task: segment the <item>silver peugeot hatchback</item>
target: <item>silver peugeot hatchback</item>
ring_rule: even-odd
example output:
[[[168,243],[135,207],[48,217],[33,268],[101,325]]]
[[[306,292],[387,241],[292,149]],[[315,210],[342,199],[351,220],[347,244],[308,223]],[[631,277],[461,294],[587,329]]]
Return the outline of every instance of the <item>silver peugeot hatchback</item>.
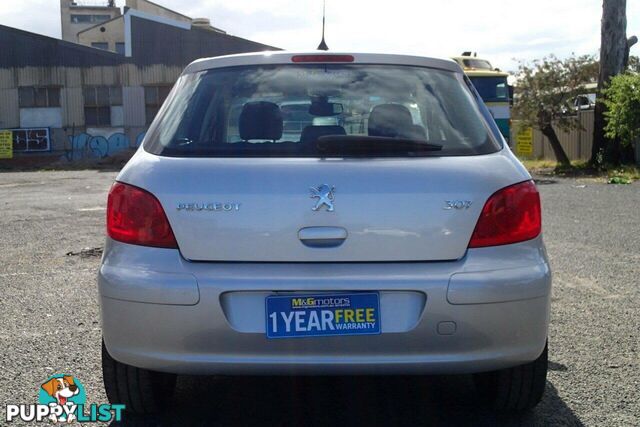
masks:
[[[106,392],[112,403],[124,403],[132,413],[149,413],[163,407],[175,386],[176,374],[474,374],[476,385],[498,411],[523,411],[536,405],[545,388],[551,275],[542,239],[540,197],[530,175],[511,152],[473,86],[453,61],[399,55],[277,52],[228,56],[196,61],[185,69],[149,130],[141,147],[119,175],[108,196],[106,247],[99,274],[103,335],[103,369]]]

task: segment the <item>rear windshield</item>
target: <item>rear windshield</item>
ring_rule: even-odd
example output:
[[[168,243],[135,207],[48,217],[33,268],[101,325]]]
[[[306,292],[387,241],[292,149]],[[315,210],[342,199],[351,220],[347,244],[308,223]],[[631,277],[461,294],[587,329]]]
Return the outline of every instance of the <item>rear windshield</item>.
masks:
[[[474,97],[461,74],[421,67],[376,65],[291,65],[233,67],[217,69],[181,76],[153,123],[145,140],[145,150],[158,155],[186,157],[230,157],[425,156],[477,155],[495,152],[502,147],[493,137]]]
[[[492,66],[491,65],[488,61],[479,59],[465,59],[464,58],[463,63],[466,68],[470,68],[488,70],[492,70]]]

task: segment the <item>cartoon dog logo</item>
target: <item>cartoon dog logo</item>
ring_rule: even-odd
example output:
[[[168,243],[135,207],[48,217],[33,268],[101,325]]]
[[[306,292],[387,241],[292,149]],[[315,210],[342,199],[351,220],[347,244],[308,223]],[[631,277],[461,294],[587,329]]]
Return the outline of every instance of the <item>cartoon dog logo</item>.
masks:
[[[316,205],[311,209],[314,211],[318,211],[322,206],[326,206],[328,212],[334,212],[334,206],[333,204],[334,200],[334,195],[335,187],[324,184],[317,187],[310,187],[311,194],[311,198],[318,198]]]
[[[53,378],[41,385],[41,388],[50,396],[55,399],[58,405],[65,406],[70,398],[79,394],[80,391],[73,377],[66,375],[58,378]],[[71,422],[75,419],[75,415],[71,414],[67,418],[66,422]],[[58,421],[53,414],[51,420],[55,422]],[[52,403],[49,405],[55,405],[56,403]]]

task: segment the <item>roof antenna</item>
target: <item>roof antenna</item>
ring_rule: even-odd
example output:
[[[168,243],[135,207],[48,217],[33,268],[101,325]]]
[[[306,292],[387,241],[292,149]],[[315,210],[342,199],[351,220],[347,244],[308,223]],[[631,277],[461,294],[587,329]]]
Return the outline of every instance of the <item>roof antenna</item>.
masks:
[[[322,35],[322,39],[317,49],[318,50],[328,51],[329,49],[325,41],[325,27],[326,7],[326,0],[324,0],[323,3],[323,18]]]

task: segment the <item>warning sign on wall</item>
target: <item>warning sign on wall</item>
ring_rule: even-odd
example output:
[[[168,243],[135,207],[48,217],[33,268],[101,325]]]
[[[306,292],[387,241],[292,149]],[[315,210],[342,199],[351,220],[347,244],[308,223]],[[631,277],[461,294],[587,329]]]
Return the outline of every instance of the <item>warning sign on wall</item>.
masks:
[[[528,156],[533,155],[533,129],[530,127],[524,128],[516,135],[516,153],[520,155]]]
[[[0,159],[13,159],[13,146],[12,135],[13,137],[12,131],[6,130],[0,130]]]

